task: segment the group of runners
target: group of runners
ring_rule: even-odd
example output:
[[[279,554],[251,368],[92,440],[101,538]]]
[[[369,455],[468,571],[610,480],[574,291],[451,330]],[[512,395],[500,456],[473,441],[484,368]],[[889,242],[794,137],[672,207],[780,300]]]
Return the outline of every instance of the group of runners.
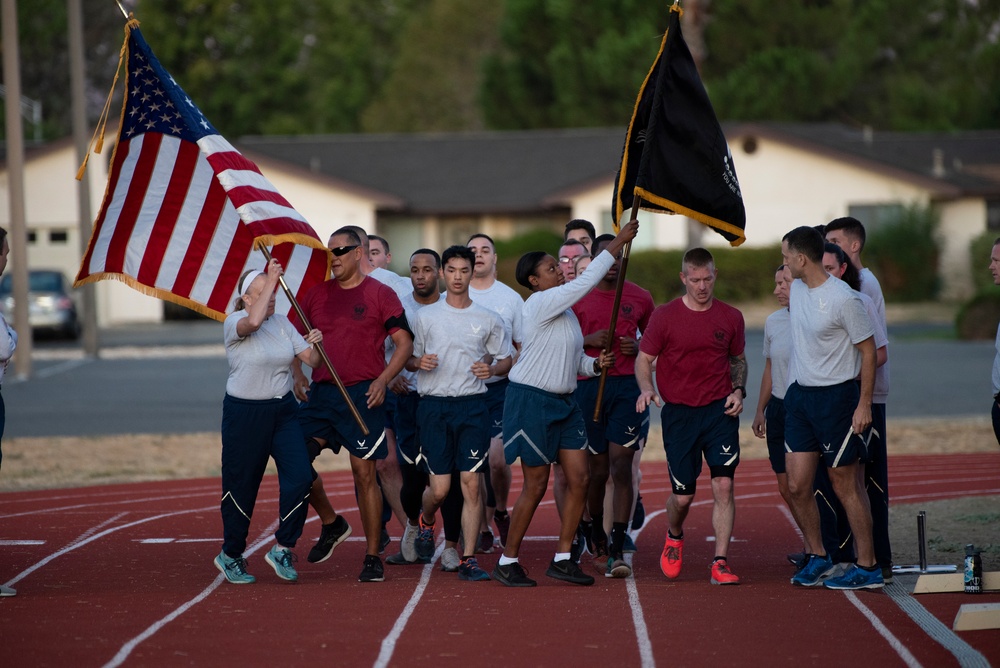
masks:
[[[272,260],[266,272],[249,272],[240,280],[240,305],[224,325],[231,370],[223,414],[223,549],[214,563],[231,583],[253,583],[243,553],[258,488],[269,456],[276,461],[280,486],[279,527],[265,559],[282,579],[297,580],[294,549],[311,505],[323,524],[308,561],[325,561],[353,530],[331,504],[311,463],[325,449],[348,451],[366,545],[360,582],[381,582],[392,516],[403,526],[398,552],[385,559],[391,565],[423,564],[439,557],[442,568],[467,581],[495,580],[507,586],[535,586],[518,560],[521,544],[552,476],[560,533],[546,576],[579,585],[632,575],[624,555],[636,549],[628,531],[643,522],[638,461],[648,433],[650,404],[659,406],[671,484],[661,568],[668,579],[681,576],[685,522],[704,460],[711,474],[715,555],[708,567],[712,584],[738,584],[728,555],[735,517],[734,476],[740,459],[739,419],[748,392],[743,314],[713,296],[717,272],[711,252],[697,247],[685,253],[680,270],[684,295],[656,308],[649,291],[625,280],[615,330],[609,331],[622,250],[639,229],[633,220],[616,235],[597,235],[589,221],[570,221],[559,253],[528,252],[516,263],[516,281],[531,293],[526,300],[496,278],[497,256],[492,238],[480,233],[440,253],[424,247],[410,254],[408,280],[386,269],[391,257],[388,241],[351,225],[331,235],[332,279],[310,290],[300,304],[306,321],[274,314],[274,293],[282,267]],[[803,534],[803,552],[789,555],[796,567],[793,585],[850,588],[879,588],[892,571],[888,539],[884,404],[888,386],[884,307],[876,279],[859,264],[865,229],[855,219],[837,219],[824,229],[797,228],[784,237],[775,293],[782,308],[768,318],[765,334],[765,366],[753,429],[767,444],[779,488]],[[365,425],[363,430],[311,344],[323,347]],[[510,507],[511,466],[520,459],[523,489]],[[502,550],[491,573],[480,565],[477,555]],[[314,368],[310,379],[301,371],[302,362]],[[587,553],[594,569],[579,566]],[[444,541],[437,545],[439,515]]]

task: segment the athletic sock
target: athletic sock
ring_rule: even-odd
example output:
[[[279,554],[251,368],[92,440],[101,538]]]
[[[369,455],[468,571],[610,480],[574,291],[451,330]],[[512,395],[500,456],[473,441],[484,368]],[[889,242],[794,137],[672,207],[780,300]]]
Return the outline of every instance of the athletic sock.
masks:
[[[610,555],[616,558],[621,558],[625,541],[627,522],[614,522],[612,526],[611,537]]]
[[[869,567],[865,567],[858,565],[858,569],[859,568],[865,571],[870,572],[880,571],[881,567],[877,564],[873,566]]]
[[[727,561],[727,557],[723,556],[716,555],[713,559],[712,563],[714,564],[715,562],[720,561]]]
[[[595,544],[607,544],[607,535],[604,530],[603,525],[603,515],[592,514],[591,536],[592,540]]]
[[[508,515],[508,510],[499,510],[499,509],[494,512],[494,518],[503,521]]]
[[[572,557],[570,552],[562,553],[555,553],[554,561],[559,562],[568,560]]]
[[[683,530],[679,536],[675,536],[671,533],[669,529],[667,531],[667,536],[672,539],[675,540],[682,540],[684,536],[683,532]]]
[[[517,557],[510,558],[505,555],[501,555],[498,562],[498,565],[503,566],[519,562]]]

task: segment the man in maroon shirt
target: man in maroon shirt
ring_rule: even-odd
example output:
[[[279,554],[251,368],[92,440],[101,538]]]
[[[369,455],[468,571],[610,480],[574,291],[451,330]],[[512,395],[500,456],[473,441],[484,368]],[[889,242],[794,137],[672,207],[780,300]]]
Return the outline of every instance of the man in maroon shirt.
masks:
[[[378,556],[381,530],[382,496],[376,478],[376,461],[386,457],[384,402],[387,383],[399,373],[412,353],[412,338],[401,303],[392,289],[363,274],[359,267],[364,251],[360,238],[353,230],[341,228],[331,236],[328,245],[333,255],[331,265],[333,279],[312,288],[302,301],[301,307],[310,324],[325,334],[324,349],[371,433],[363,434],[327,369],[322,366],[314,370],[311,385],[297,365],[293,365],[296,396],[309,402],[300,410],[300,421],[312,459],[324,448],[347,448],[357,491],[359,509],[367,541],[367,552],[360,582],[383,581],[383,566]],[[317,474],[309,499],[323,522],[320,538],[307,559],[314,563],[327,559],[335,547],[350,534],[350,526],[333,510]],[[385,336],[391,337],[397,348],[387,364],[385,360]],[[297,317],[291,320],[302,331],[302,324]]]
[[[683,525],[695,493],[695,484],[702,468],[702,454],[710,469],[714,501],[713,514],[716,554],[711,567],[711,584],[738,584],[739,578],[728,569],[727,556],[735,517],[733,477],[739,461],[738,420],[746,394],[745,326],[742,314],[736,309],[712,297],[717,273],[711,253],[702,248],[694,248],[684,255],[680,277],[686,291],[683,296],[657,308],[654,312],[640,342],[640,352],[636,362],[636,376],[641,393],[636,404],[637,412],[646,409],[651,402],[662,405],[661,424],[673,494],[667,500],[668,529],[660,567],[668,578],[679,577],[682,561]],[[653,385],[652,365],[656,362],[656,390]]]

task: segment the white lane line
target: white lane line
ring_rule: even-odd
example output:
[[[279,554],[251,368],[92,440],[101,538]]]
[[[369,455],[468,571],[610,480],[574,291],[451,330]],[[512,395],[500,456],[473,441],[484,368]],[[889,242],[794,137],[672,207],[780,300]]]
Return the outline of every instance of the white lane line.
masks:
[[[652,649],[652,646],[639,597],[638,591],[633,572],[626,580],[626,588],[640,656],[640,664],[642,668],[655,668],[656,664]],[[661,514],[665,513],[665,509],[661,509],[647,514],[643,527],[631,533],[633,540],[637,540],[643,529],[649,525],[649,521]],[[634,555],[626,555],[630,568]]]
[[[0,546],[16,546],[39,545],[43,545],[47,541],[41,540],[0,540]]]
[[[4,519],[18,517],[56,512],[62,512],[87,508],[95,508],[118,505],[135,505],[141,502],[146,502],[183,499],[200,497],[210,493],[216,495],[217,491],[194,494],[172,495],[154,497],[147,497],[139,499],[131,499],[119,501],[99,502],[47,508],[0,515],[0,519]]]
[[[4,493],[5,498],[0,499],[4,505],[20,503],[36,503],[42,501],[48,502],[75,499],[99,499],[112,497],[135,496],[135,489],[126,489],[114,491],[98,491],[101,487],[93,487],[91,491],[68,494],[54,495],[48,492],[56,492],[60,490],[49,490],[40,495],[38,490],[9,491]],[[180,493],[218,491],[221,485],[217,482],[212,485],[179,486],[169,491],[172,493]],[[23,494],[32,494],[32,496],[20,496]]]
[[[420,601],[427,587],[436,562],[443,551],[445,544],[443,540],[437,547],[430,563],[424,565],[420,580],[413,593],[388,634],[381,643],[380,652],[374,664],[374,668],[383,668],[389,665],[398,640],[402,633],[409,619],[412,615]]]
[[[922,664],[918,661],[908,649],[884,624],[867,606],[862,603],[854,591],[845,591],[844,594],[849,601],[867,618],[875,630],[887,641],[890,646],[900,657],[908,668],[922,668]]]
[[[123,644],[114,657],[104,665],[104,668],[113,668],[121,665],[135,648],[185,612],[204,600],[225,581],[224,575],[220,573],[202,592],[149,626],[141,633]],[[263,531],[261,535],[244,553],[244,557],[251,555],[268,541],[278,525],[278,521],[276,520]]]

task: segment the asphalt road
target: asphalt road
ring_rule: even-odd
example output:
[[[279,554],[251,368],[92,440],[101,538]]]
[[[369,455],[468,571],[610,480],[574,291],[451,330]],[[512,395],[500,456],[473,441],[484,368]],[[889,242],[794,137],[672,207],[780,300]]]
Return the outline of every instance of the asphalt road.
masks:
[[[120,434],[125,433],[187,433],[219,430],[228,368],[221,343],[221,324],[201,321],[125,327],[101,332],[102,359],[83,359],[76,344],[56,341],[36,341],[34,377],[20,382],[11,368],[2,389],[6,408],[6,437]],[[989,416],[991,395],[990,372],[995,353],[992,342],[962,342],[945,338],[947,327],[908,325],[890,328],[891,392],[888,407],[889,418],[924,417]],[[750,330],[747,335],[747,356],[750,363],[749,398],[743,421],[751,421],[763,364],[761,356],[762,330]]]

